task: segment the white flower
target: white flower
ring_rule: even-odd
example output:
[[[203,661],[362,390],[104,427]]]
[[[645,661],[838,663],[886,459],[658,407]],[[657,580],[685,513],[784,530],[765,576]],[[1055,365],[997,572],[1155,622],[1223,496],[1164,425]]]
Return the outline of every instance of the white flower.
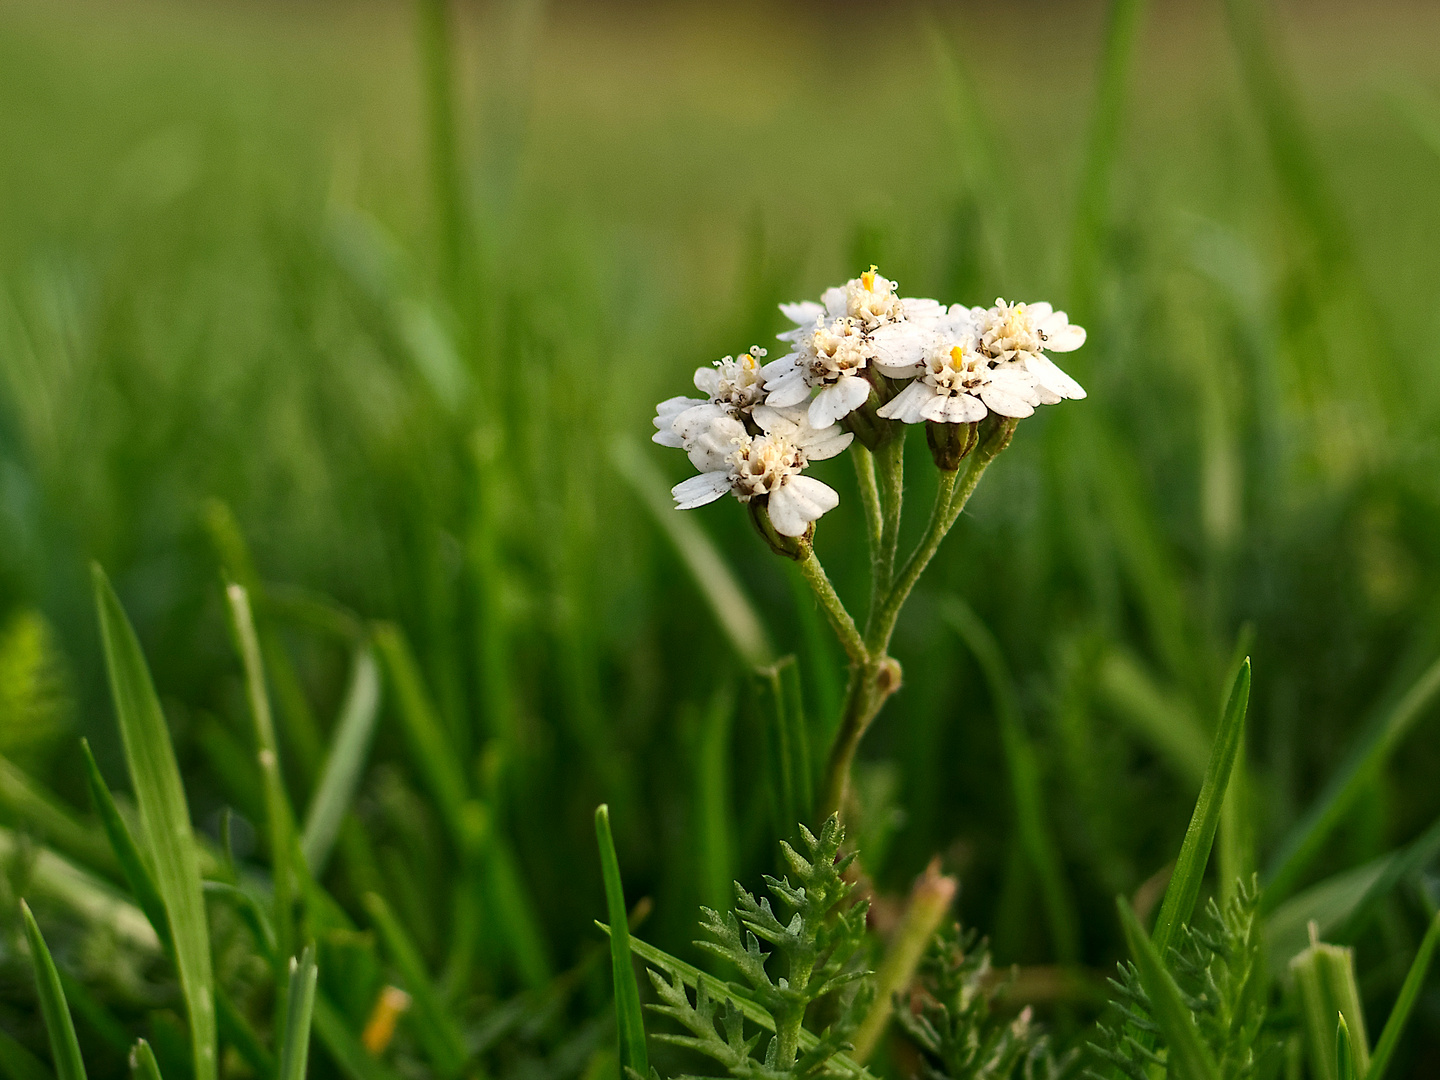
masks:
[[[820,303],[781,304],[781,310],[797,327],[778,336],[793,345],[793,351],[764,368],[768,389],[767,404],[777,407],[800,405],[816,389],[808,417],[815,427],[824,427],[843,418],[868,400],[872,388],[863,371],[889,339],[906,335],[926,321],[945,314],[945,309],[934,300],[898,297],[893,283],[872,269],[841,286],[826,290]]]
[[[756,346],[737,357],[727,356],[711,365],[696,369],[693,385],[707,396],[701,399],[679,396],[662,401],[657,407],[657,414],[653,421],[657,430],[651,440],[665,446],[681,447],[684,442],[674,430],[674,423],[680,414],[693,407],[705,404],[722,404],[733,414],[747,414],[764,399],[765,381],[759,362],[766,354],[766,350]]]
[[[1017,364],[993,365],[990,359],[978,351],[973,335],[959,340],[949,335],[935,334],[928,343],[917,376],[889,402],[878,410],[878,416],[914,424],[926,421],[954,424],[972,423],[984,419],[988,411],[1012,418],[1029,417],[1040,400],[1033,377]]]
[[[975,308],[970,312],[976,323],[980,350],[997,363],[1013,363],[1027,371],[1033,378],[1042,403],[1053,404],[1065,398],[1083,399],[1086,395],[1082,387],[1048,358],[1042,350],[1068,352],[1080,348],[1087,338],[1084,328],[1070,324],[1065,313],[1054,311],[1050,303],[1010,304],[998,298],[995,306],[988,309]]]
[[[839,496],[824,483],[801,474],[809,461],[826,459],[842,452],[854,437],[831,425],[813,428],[805,410],[756,406],[751,415],[761,434],[750,435],[742,422],[719,405],[701,404],[679,415],[673,425],[699,474],[671,489],[679,509],[689,509],[714,501],[729,491],[744,504],[763,495],[772,526],[783,536],[802,536],[811,523],[838,504]]]

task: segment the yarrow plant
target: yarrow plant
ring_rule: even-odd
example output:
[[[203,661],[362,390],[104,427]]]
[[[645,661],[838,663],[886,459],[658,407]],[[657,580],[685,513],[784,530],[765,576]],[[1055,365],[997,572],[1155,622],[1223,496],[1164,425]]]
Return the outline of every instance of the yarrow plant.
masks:
[[[1009,443],[1018,422],[1043,405],[1085,397],[1084,389],[1046,354],[1073,351],[1085,342],[1085,331],[1047,303],[1009,303],[1002,299],[987,309],[900,296],[898,284],[873,268],[813,300],[780,305],[794,327],[778,335],[789,351],[768,363],[760,347],[697,370],[693,383],[705,397],[671,397],[656,408],[654,442],[683,450],[699,473],[672,488],[678,509],[693,509],[731,494],[746,506],[759,533],[775,552],[795,560],[815,592],[848,655],[850,675],[841,723],[827,761],[820,811],[825,815],[844,812],[850,768],[857,746],[885,701],[900,685],[900,667],[887,651],[900,610],[989,465]],[[809,464],[837,456],[849,448],[856,468],[872,557],[869,611],[861,628],[845,608],[813,551],[815,523],[841,501],[833,488],[806,474]],[[896,560],[903,496],[903,444],[909,425],[923,424],[940,481],[926,532],[906,560]]]

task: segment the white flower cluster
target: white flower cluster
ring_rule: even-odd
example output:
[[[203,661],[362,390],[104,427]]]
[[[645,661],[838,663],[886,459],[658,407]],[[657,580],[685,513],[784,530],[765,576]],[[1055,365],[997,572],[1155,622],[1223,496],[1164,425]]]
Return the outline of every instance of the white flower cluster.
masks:
[[[781,305],[781,311],[796,327],[779,335],[791,351],[762,366],[765,351],[757,348],[697,370],[694,381],[703,398],[675,397],[657,406],[655,443],[684,449],[700,473],[672,490],[680,509],[704,505],[731,491],[742,503],[761,498],[775,531],[786,537],[802,537],[816,519],[839,502],[829,486],[801,474],[809,462],[836,456],[850,444],[857,410],[881,421],[958,425],[978,423],[990,413],[1014,419],[1030,416],[1039,405],[1085,397],[1084,389],[1044,354],[1079,349],[1086,333],[1048,303],[1010,304],[1001,299],[991,308],[946,307],[935,300],[899,297],[896,284],[872,269],[843,285],[826,290],[820,300]]]

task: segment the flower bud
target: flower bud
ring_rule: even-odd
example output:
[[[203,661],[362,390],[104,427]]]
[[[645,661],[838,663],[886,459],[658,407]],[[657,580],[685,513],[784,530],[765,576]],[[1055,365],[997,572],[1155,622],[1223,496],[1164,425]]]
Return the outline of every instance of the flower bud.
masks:
[[[978,441],[978,423],[953,424],[928,421],[926,425],[927,441],[937,468],[946,471],[956,471],[961,462],[975,447]]]
[[[802,561],[810,553],[814,532],[814,522],[810,523],[804,534],[797,537],[786,536],[779,533],[771,523],[767,508],[768,496],[751,497],[747,504],[750,518],[762,538],[775,553],[796,561]]]

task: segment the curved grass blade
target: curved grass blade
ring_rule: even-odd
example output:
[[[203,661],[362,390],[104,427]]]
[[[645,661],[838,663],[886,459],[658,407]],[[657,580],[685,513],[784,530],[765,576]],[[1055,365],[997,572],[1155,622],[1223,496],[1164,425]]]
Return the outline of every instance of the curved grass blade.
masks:
[[[610,826],[608,805],[602,804],[595,810],[595,825],[610,924],[614,929],[610,934],[610,944],[621,1075],[626,1077],[632,1069],[642,1078],[650,1075],[645,1032],[637,982],[631,958],[631,946],[622,881]]]
[[[316,1034],[341,1073],[351,1080],[398,1080],[397,1074],[379,1060],[368,1053],[360,1041],[351,1031],[343,1015],[324,993],[317,993],[314,1003],[313,1022]]]
[[[1440,694],[1440,659],[1437,659],[1413,684],[1393,708],[1372,724],[1308,813],[1291,831],[1272,860],[1261,904],[1263,912],[1273,910],[1291,892],[1326,840],[1350,810],[1361,793],[1377,774],[1390,755]]]
[[[34,966],[37,990],[41,1011],[49,1039],[56,1072],[57,1080],[86,1080],[86,1074],[72,1019],[67,1004],[57,969],[28,905],[22,900],[20,904],[26,934]]]
[[[1440,913],[1431,922],[1404,981],[1401,990],[1382,1031],[1371,1059],[1369,1068],[1364,1076],[1364,1080],[1382,1080],[1389,1063],[1422,989],[1430,963],[1440,938]]]
[[[0,1074],[7,1080],[55,1080],[54,1075],[46,1065],[28,1049],[7,1033],[0,1031]]]
[[[1382,871],[1366,891],[1359,901],[1339,925],[1327,935],[1328,939],[1340,944],[1352,944],[1366,926],[1380,904],[1400,882],[1421,870],[1440,854],[1440,818],[1427,831],[1385,863]]]
[[[1150,1000],[1153,1014],[1169,1052],[1168,1061],[1179,1080],[1220,1080],[1219,1070],[1202,1041],[1194,1021],[1177,985],[1167,970],[1155,945],[1145,933],[1124,897],[1119,896],[1116,903],[1128,947],[1143,986]]]
[[[280,1052],[278,1080],[303,1080],[306,1071],[317,978],[314,945],[307,945],[298,963],[293,957],[290,964],[286,1020]]]
[[[676,512],[666,490],[666,483],[660,473],[632,442],[625,440],[613,444],[610,457],[617,470],[644,504],[673,545],[711,609],[720,627],[741,659],[750,667],[761,667],[773,661],[774,650],[765,626],[746,593],[713,543],[692,518]]]
[[[1012,677],[997,640],[967,603],[954,596],[945,599],[941,613],[974,654],[991,692],[1012,787],[1018,831],[1026,853],[1041,884],[1051,937],[1058,957],[1063,963],[1076,963],[1079,958],[1079,921],[1066,881],[1058,848],[1047,820],[1042,779],[1035,746],[1024,730]]]
[[[164,905],[149,869],[114,801],[113,797],[98,768],[87,740],[82,738],[80,742],[90,796],[133,897],[150,922],[166,951],[171,950],[171,938]]]
[[[363,773],[379,715],[380,683],[378,667],[371,649],[363,645],[356,650],[350,683],[330,751],[323,768],[319,784],[308,808],[301,838],[301,849],[311,873],[318,877],[322,874]]]
[[[1247,713],[1251,678],[1251,664],[1246,657],[1235,675],[1216,734],[1202,787],[1156,922],[1153,942],[1158,955],[1165,957],[1180,927],[1189,920],[1198,897],[1224,803],[1226,788],[1234,771]]]
[[[255,732],[257,756],[263,783],[273,886],[273,909],[278,957],[291,956],[294,939],[293,914],[296,886],[293,861],[294,820],[280,767],[279,751],[260,650],[247,590],[243,586],[233,583],[226,586],[226,597],[233,631],[245,674],[247,697]]]
[[[112,851],[92,827],[78,818],[66,805],[7,758],[0,756],[0,806],[59,851],[112,876],[117,869]]]
[[[96,603],[112,695],[155,878],[171,931],[177,969],[190,1023],[195,1080],[215,1080],[217,1068],[213,970],[198,861],[182,783],[166,723],[140,645],[119,600],[99,564],[92,565]]]
[[[160,1071],[153,1050],[145,1039],[141,1038],[137,1040],[130,1052],[129,1063],[133,1080],[162,1080]]]

